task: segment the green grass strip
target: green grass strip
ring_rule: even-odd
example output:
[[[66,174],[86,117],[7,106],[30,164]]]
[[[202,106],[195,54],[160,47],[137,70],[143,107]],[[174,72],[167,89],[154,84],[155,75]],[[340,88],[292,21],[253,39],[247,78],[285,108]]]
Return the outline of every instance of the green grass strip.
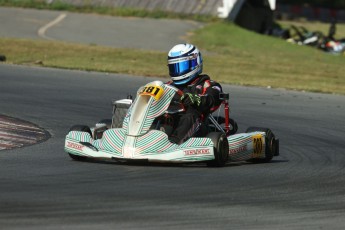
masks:
[[[255,51],[251,52],[238,48],[229,49],[224,47],[224,49],[220,49],[219,54],[206,51],[204,53],[204,72],[211,75],[214,79],[224,83],[239,85],[281,88],[329,93],[345,94],[345,80],[343,69],[345,62],[345,57],[328,55],[310,48],[299,47],[293,52],[288,50],[273,52],[259,52],[262,47]],[[156,77],[167,77],[166,52],[114,48],[58,42],[0,38],[0,53],[6,55],[7,63],[25,65],[31,65],[60,68],[125,74]],[[287,46],[291,49],[296,48],[291,44],[272,44],[272,46]],[[298,52],[301,48],[306,49],[307,52]],[[215,46],[213,50],[218,50]]]

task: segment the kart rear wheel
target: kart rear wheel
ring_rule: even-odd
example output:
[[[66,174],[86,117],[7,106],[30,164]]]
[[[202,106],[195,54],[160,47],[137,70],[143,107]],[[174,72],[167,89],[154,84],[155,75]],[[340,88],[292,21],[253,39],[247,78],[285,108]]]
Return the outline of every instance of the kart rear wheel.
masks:
[[[255,132],[257,131],[266,133],[265,142],[266,143],[265,150],[265,158],[252,159],[248,161],[255,163],[267,163],[271,161],[273,157],[273,156],[278,155],[279,142],[275,138],[275,136],[269,128],[255,127],[249,127],[246,131],[246,133]]]
[[[215,159],[211,161],[207,162],[207,166],[214,167],[220,167],[224,166],[227,162],[229,158],[229,147],[228,140],[225,134],[224,133],[216,132],[210,132],[206,137],[211,139],[214,145],[214,153]]]
[[[229,120],[230,126],[231,128],[229,133],[227,134],[231,135],[236,134],[236,133],[238,129],[238,125],[236,121],[231,118]]]
[[[79,131],[86,132],[90,134],[92,136],[91,130],[88,126],[84,125],[75,125],[71,127],[69,131]],[[74,160],[81,161],[83,161],[87,160],[87,157],[83,156],[76,155],[71,153],[68,153],[70,157]]]

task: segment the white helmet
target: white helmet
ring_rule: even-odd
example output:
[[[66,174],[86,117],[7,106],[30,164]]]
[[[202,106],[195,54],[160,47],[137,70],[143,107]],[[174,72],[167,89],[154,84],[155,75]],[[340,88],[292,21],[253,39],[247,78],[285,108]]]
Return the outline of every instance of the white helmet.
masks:
[[[178,44],[171,49],[168,54],[168,60],[169,74],[172,80],[176,85],[180,85],[188,83],[201,73],[203,65],[201,53],[199,51],[194,45],[188,44]]]

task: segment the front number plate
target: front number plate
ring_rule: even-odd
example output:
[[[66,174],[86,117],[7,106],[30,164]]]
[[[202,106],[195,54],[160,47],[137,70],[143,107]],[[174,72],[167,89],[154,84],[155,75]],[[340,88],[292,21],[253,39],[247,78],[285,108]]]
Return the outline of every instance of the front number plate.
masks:
[[[152,85],[148,85],[144,87],[139,93],[139,95],[148,95],[154,97],[155,100],[159,100],[163,94],[164,90],[161,86]]]

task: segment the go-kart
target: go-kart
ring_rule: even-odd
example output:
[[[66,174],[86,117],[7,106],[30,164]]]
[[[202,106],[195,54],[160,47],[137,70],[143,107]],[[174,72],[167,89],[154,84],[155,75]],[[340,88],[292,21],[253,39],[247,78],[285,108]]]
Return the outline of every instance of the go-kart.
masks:
[[[139,88],[134,100],[130,97],[126,99],[117,100],[113,102],[113,115],[111,120],[102,120],[91,128],[85,125],[76,125],[71,128],[65,139],[65,150],[73,160],[105,159],[105,158],[120,162],[142,161],[149,162],[183,163],[198,162],[206,162],[208,166],[223,166],[228,162],[242,161],[257,162],[269,162],[275,156],[279,155],[279,142],[270,129],[252,127],[247,129],[246,133],[237,133],[237,123],[229,117],[229,111],[228,94],[220,94],[225,113],[225,117],[211,115],[202,119],[194,135],[180,144],[176,144],[169,141],[171,130],[168,128],[172,117],[179,113],[183,113],[184,107],[176,99],[184,93],[171,85],[158,81],[153,81]]]

